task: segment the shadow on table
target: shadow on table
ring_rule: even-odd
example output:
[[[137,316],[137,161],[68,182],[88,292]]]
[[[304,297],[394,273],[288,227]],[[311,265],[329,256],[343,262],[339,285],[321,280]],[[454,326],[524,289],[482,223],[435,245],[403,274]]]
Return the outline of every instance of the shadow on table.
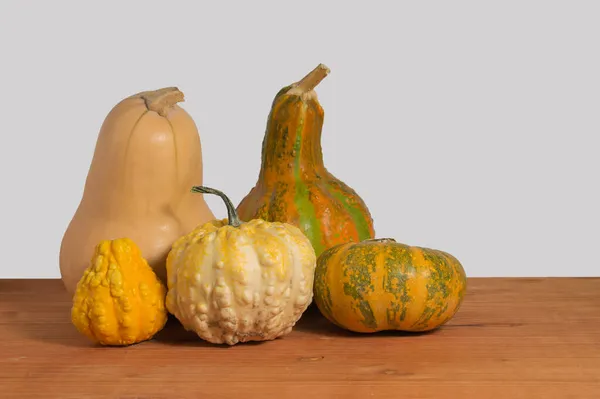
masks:
[[[74,347],[93,347],[92,343],[79,333],[71,322],[69,304],[63,301],[50,301],[41,309],[38,303],[24,297],[17,305],[18,311],[3,315],[10,320],[3,326],[12,331],[18,339],[30,340],[40,342],[47,344]]]
[[[232,348],[237,345],[232,346],[225,344],[214,344],[202,339],[195,333],[190,331],[186,331],[177,319],[173,315],[169,314],[169,320],[165,326],[153,339],[154,342],[161,344],[176,346],[205,347],[210,347],[220,349]],[[243,343],[244,346],[262,345],[269,341],[252,341]]]
[[[70,303],[62,298],[52,300],[41,309],[38,303],[23,298],[18,307],[18,311],[6,312],[5,316],[9,319],[5,326],[14,332],[15,336],[48,344],[69,347],[89,348],[102,347],[93,343],[76,330],[70,319]],[[199,347],[230,348],[231,346],[225,344],[219,345],[205,341],[192,332],[186,331],[177,319],[170,314],[168,320],[163,329],[157,333],[153,339],[132,346],[137,346],[142,344]],[[322,337],[337,338],[349,338],[365,336],[365,334],[351,332],[338,327],[331,323],[321,314],[313,303],[305,312],[292,331],[300,333],[318,335]],[[430,333],[408,333],[393,331],[386,331],[368,335],[372,337],[401,336],[413,336],[425,335]],[[270,341],[254,341],[244,343],[244,345],[262,345]]]
[[[201,339],[194,332],[186,331],[177,319],[173,315],[169,314],[168,320],[163,329],[154,336],[153,341],[162,345],[180,346],[201,347],[213,347],[217,348],[222,347],[228,347],[225,345],[218,345],[212,344]]]
[[[18,338],[52,345],[75,348],[108,348],[100,344],[96,344],[80,333],[72,323],[70,317],[70,309],[71,303],[62,294],[60,298],[52,298],[41,308],[38,303],[25,296],[21,296],[17,305],[14,306],[19,310],[4,312],[3,317],[8,320],[3,326],[11,331],[11,335]],[[153,339],[128,346],[133,347],[144,344],[157,344],[199,346],[209,346],[220,347],[201,340],[198,336],[185,330],[174,316],[170,315],[166,325]]]
[[[424,332],[381,331],[376,333],[359,333],[346,330],[335,325],[325,318],[320,312],[314,303],[312,303],[295,326],[294,331],[318,335],[331,338],[349,338],[369,336],[373,338],[382,337],[415,337],[433,334],[436,330]]]

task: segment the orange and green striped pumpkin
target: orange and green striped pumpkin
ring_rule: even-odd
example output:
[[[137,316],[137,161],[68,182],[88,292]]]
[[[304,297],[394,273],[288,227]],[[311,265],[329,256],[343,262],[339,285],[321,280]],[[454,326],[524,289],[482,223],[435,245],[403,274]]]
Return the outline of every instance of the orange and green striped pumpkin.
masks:
[[[314,300],[321,313],[331,322],[344,329],[361,333],[370,333],[387,330],[417,332],[433,330],[448,322],[457,312],[463,300],[467,283],[465,271],[459,261],[450,254],[437,250],[405,245],[397,242],[393,239],[371,239],[358,243],[348,243],[335,246],[322,253],[317,260],[314,285]]]
[[[295,225],[309,238],[317,256],[334,245],[347,242],[358,242],[375,236],[373,221],[367,206],[354,190],[331,174],[324,166],[321,143],[321,136],[324,117],[324,112],[313,89],[330,72],[327,67],[321,64],[300,81],[285,87],[278,92],[273,102],[262,147],[262,161],[257,183],[237,206],[239,218],[246,221],[258,218],[273,222],[283,222]]]

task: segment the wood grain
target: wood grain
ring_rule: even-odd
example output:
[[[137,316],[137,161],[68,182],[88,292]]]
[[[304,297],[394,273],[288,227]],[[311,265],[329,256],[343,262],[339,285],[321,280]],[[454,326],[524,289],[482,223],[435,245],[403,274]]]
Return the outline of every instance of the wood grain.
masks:
[[[224,347],[210,345],[183,331],[175,319],[153,340],[126,348],[94,347],[69,324],[70,300],[59,280],[0,280],[0,397],[5,398],[200,398],[405,398],[531,399],[538,398],[600,398],[600,279],[570,278],[538,279],[470,279],[468,292],[463,306],[451,322],[435,332],[424,334],[387,333],[362,335],[345,332],[328,323],[313,306],[307,311],[291,335],[271,342]]]

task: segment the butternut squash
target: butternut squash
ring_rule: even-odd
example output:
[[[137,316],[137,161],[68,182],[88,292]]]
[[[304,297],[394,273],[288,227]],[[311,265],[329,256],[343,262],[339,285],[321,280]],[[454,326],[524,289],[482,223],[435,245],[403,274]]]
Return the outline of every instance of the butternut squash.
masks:
[[[184,100],[184,94],[174,86],[157,90],[142,92],[126,98],[114,106],[105,119],[100,130],[80,203],[63,236],[59,258],[61,277],[68,292],[73,294],[77,285],[90,261],[90,256],[98,242],[126,237],[136,242],[150,265],[160,279],[166,284],[166,257],[172,245],[179,237],[188,233],[199,224],[215,219],[202,195],[191,193],[189,187],[203,183],[202,149],[198,130],[192,118],[178,103]]]

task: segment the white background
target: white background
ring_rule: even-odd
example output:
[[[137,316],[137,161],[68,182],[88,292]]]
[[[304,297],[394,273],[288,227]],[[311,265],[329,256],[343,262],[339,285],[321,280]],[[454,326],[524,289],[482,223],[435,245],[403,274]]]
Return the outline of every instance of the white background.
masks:
[[[63,232],[78,205],[101,122],[119,100],[136,92],[176,85],[187,95],[183,105],[198,125],[204,150],[205,184],[226,191],[237,204],[255,183],[260,164],[260,147],[271,102],[278,89],[296,80],[322,62],[333,71],[316,89],[326,114],[323,135],[324,160],[329,170],[356,190],[371,208],[378,237],[394,237],[400,242],[446,250],[460,259],[469,276],[600,276],[600,210],[599,180],[600,90],[600,3],[595,1],[518,1],[356,2],[255,2],[129,2],[1,1],[0,6],[0,99],[2,142],[0,147],[2,256],[0,277],[59,277],[58,254]],[[225,208],[217,197],[206,198],[218,217],[226,217]]]

